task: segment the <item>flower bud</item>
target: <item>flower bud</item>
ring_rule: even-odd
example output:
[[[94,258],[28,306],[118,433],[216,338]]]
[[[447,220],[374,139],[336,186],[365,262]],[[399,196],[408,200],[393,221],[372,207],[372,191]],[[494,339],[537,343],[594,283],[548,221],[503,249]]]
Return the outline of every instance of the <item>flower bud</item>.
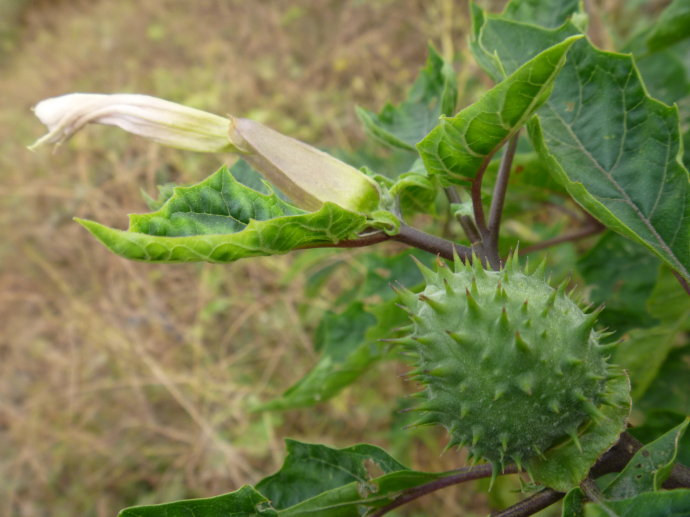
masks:
[[[309,210],[316,210],[325,202],[332,202],[346,209],[358,212],[371,212],[378,207],[380,194],[375,182],[355,168],[307,144],[277,132],[254,121],[238,118],[226,118],[150,96],[131,94],[95,94],[75,93],[41,101],[34,109],[36,115],[48,128],[50,132],[32,144],[30,150],[47,143],[61,144],[88,123],[112,125],[167,146],[202,152],[236,152],[288,196],[296,205]]]
[[[238,151],[228,138],[229,119],[154,97],[135,94],[106,94],[74,93],[44,100],[37,104],[34,109],[35,114],[50,131],[36,142],[29,149],[45,144],[61,144],[88,123],[94,123],[117,126],[127,131],[167,146],[201,152],[219,152]]]
[[[360,171],[328,154],[300,141],[280,133],[252,120],[233,117],[230,129],[230,139],[247,152],[241,156],[297,204],[303,208],[316,209],[324,202],[330,201],[350,210],[361,212],[371,212],[377,208],[380,196],[376,183]]]

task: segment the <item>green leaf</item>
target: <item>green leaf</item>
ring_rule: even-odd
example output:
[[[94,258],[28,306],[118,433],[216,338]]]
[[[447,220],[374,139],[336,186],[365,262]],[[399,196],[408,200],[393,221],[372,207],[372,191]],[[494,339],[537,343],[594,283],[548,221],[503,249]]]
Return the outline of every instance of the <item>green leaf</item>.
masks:
[[[658,19],[647,39],[647,46],[652,51],[657,51],[672,45],[679,41],[690,37],[690,0],[674,0],[662,13]]]
[[[690,418],[686,418],[683,423],[670,430],[652,443],[646,445],[638,451],[628,463],[622,472],[605,488],[603,493],[607,499],[628,499],[644,492],[658,491],[670,474],[677,455],[679,442],[690,422]]]
[[[600,405],[599,409],[605,417],[602,421],[588,423],[585,429],[580,430],[579,437],[580,448],[571,439],[548,450],[545,454],[545,458],[537,458],[529,461],[526,465],[535,481],[556,490],[566,492],[578,486],[586,477],[590,469],[601,455],[613,445],[626,427],[626,421],[630,412],[631,402],[629,393],[630,385],[626,374],[621,369],[618,375],[606,383],[606,398],[613,405]]]
[[[571,18],[571,16],[579,12],[580,4],[580,0],[520,0],[508,2],[502,14],[504,18],[535,25],[552,28],[558,27]]]
[[[264,479],[256,485],[257,490],[269,498],[275,508],[282,509],[292,506],[328,490],[354,482],[366,485],[373,477],[367,468],[376,469],[383,473],[407,469],[387,454],[384,450],[372,445],[362,444],[342,449],[335,449],[319,444],[310,444],[288,439],[286,443],[288,454],[281,469],[275,474]]]
[[[690,343],[685,346],[672,350],[653,382],[637,405],[638,409],[650,411],[667,410],[683,415],[690,415]]]
[[[415,172],[401,174],[395,184],[391,187],[390,192],[392,196],[399,196],[401,210],[404,215],[410,215],[416,213],[426,213],[430,212],[430,204],[434,202],[437,196],[437,189],[435,184],[426,174],[422,174]]]
[[[648,310],[651,315],[665,322],[680,322],[683,329],[690,329],[690,298],[676,278],[666,267],[660,271],[658,279],[654,288],[647,302]]]
[[[250,486],[244,486],[238,490],[230,493],[214,497],[200,499],[184,500],[163,504],[128,508],[121,511],[118,517],[256,517],[274,517],[278,515],[266,497]]]
[[[328,400],[358,378],[383,356],[381,344],[366,338],[368,330],[376,324],[376,318],[365,310],[361,303],[355,301],[341,314],[329,312],[324,315],[315,335],[315,347],[322,350],[322,355],[317,364],[299,381],[283,393],[280,397],[259,405],[253,409],[258,411],[269,410],[283,410],[309,406]]]
[[[484,94],[479,101],[460,111],[455,117],[445,119],[416,146],[429,173],[438,175],[443,184],[462,184],[475,176],[480,168],[486,165],[496,151],[513,135],[517,132],[549,96],[555,79],[564,64],[566,53],[579,37],[574,37],[549,48],[511,74],[508,78]]]
[[[661,436],[669,429],[678,425],[687,417],[683,414],[665,410],[652,410],[645,411],[643,425],[637,425],[628,431],[636,438],[643,443],[647,443],[653,441]],[[690,464],[690,433],[685,433],[681,439],[678,446],[678,456],[677,461],[685,465]]]
[[[681,163],[681,150],[677,110],[647,96],[632,57],[598,50],[585,39],[574,44],[568,55],[568,59],[554,85],[552,94],[528,125],[531,138],[537,150],[549,164],[552,171],[576,201],[611,229],[644,245],[685,277],[690,279],[690,193],[688,173]],[[482,13],[475,16],[475,51],[481,64],[491,73],[496,73],[496,59],[508,74],[526,60],[579,30],[569,22],[556,29],[544,29]]]
[[[130,228],[126,231],[112,229],[92,221],[76,219],[113,252],[126,258],[154,262],[189,262],[193,261],[230,262],[247,257],[280,254],[312,245],[334,243],[353,236],[365,226],[366,217],[348,211],[332,203],[326,203],[316,212],[305,212],[279,199],[275,194],[265,195],[244,186],[235,179],[225,166],[199,184],[189,187],[175,187],[173,196],[157,211],[149,214],[130,215]]]
[[[674,344],[674,339],[679,331],[679,326],[665,323],[654,327],[642,329],[635,329],[628,333],[624,341],[617,346],[613,358],[613,362],[625,368],[631,377],[632,385],[631,397],[636,401],[645,393],[658,374],[661,367],[668,355]]]
[[[386,145],[415,152],[415,144],[425,136],[438,122],[439,115],[448,115],[454,112],[457,99],[457,83],[455,73],[451,65],[445,62],[433,47],[429,45],[426,65],[421,71],[406,98],[399,106],[387,104],[378,115],[361,107],[356,108],[357,114],[369,135]]]
[[[561,517],[584,517],[584,510],[585,496],[580,488],[572,488],[566,495],[563,500],[562,513]]]
[[[690,489],[674,489],[676,490],[643,493],[633,498],[586,505],[585,517],[612,517],[690,517]]]
[[[376,508],[391,503],[394,499],[402,494],[404,490],[416,487],[446,476],[451,473],[443,474],[426,473],[408,470],[401,470],[364,482],[354,482],[322,493],[312,498],[280,512],[281,517],[302,517],[307,516],[330,517],[361,517],[367,508]]]
[[[636,58],[636,63],[650,95],[670,105],[690,95],[690,54],[690,40],[686,40],[661,51]]]
[[[596,305],[605,304],[605,308],[599,317],[599,322],[604,326],[619,334],[631,328],[652,326],[656,320],[647,311],[646,303],[657,281],[660,261],[643,247],[612,232],[606,232],[588,253],[580,257],[577,263],[577,267],[589,289],[589,301]],[[636,376],[630,375],[634,382]]]
[[[358,517],[363,514],[364,508],[380,506],[391,501],[403,490],[446,476],[453,473],[425,473],[409,470],[377,446],[362,444],[342,449],[335,449],[320,445],[302,443],[292,440],[287,440],[288,455],[281,470],[257,484],[256,488],[272,501],[281,516]]]
[[[667,268],[662,268],[659,274],[653,290],[646,303],[648,313],[661,322],[653,327],[632,330],[615,350],[613,361],[627,369],[631,377],[633,386],[632,394],[634,401],[639,401],[656,381],[657,376],[666,377],[666,374],[659,374],[663,365],[682,333],[690,327],[690,298],[680,285],[675,277]],[[676,380],[681,382],[680,390],[690,390],[690,384],[681,377]]]

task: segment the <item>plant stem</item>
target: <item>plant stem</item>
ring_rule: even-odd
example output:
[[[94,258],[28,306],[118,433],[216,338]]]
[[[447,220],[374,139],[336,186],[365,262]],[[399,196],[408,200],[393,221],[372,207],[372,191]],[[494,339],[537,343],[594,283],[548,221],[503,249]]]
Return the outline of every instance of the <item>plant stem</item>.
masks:
[[[483,239],[488,235],[488,229],[486,223],[482,201],[481,192],[482,181],[485,172],[491,160],[492,155],[488,155],[482,163],[476,175],[472,181],[471,190],[471,196],[475,222]]]
[[[335,243],[321,244],[305,246],[306,247],[302,249],[313,248],[331,247],[338,248],[351,248],[368,246],[389,240],[391,239],[391,236],[382,231],[376,231],[361,236],[356,239],[346,240]]]
[[[463,229],[465,234],[473,247],[477,246],[481,241],[481,237],[473,220],[469,215],[458,215],[457,219]],[[462,201],[455,187],[445,187],[444,190],[450,203],[457,204],[461,203]]]
[[[484,247],[491,261],[500,263],[498,248],[498,240],[501,220],[508,183],[519,136],[519,131],[510,139],[501,161],[494,189],[489,215],[487,242]]]
[[[392,510],[411,501],[435,491],[446,487],[465,482],[482,478],[490,477],[492,474],[493,465],[486,464],[482,465],[461,469],[455,474],[407,490],[390,503],[374,512],[370,517],[380,517]],[[507,465],[502,474],[510,474],[518,472],[516,465]]]
[[[606,228],[598,222],[595,224],[593,223],[581,229],[535,244],[519,250],[519,255],[523,255],[551,247],[563,243],[578,240],[601,232]]]
[[[525,517],[533,514],[555,503],[564,497],[566,494],[547,488],[540,491],[512,506],[498,513],[492,514],[492,517]]]
[[[472,254],[471,248],[465,246],[459,245],[447,240],[421,231],[417,229],[402,223],[400,227],[399,233],[390,237],[393,240],[407,244],[439,256],[450,261],[454,259],[454,252],[464,261],[471,260]]]
[[[688,282],[681,274],[674,270],[673,273],[676,278],[688,295],[690,295],[690,285]]]

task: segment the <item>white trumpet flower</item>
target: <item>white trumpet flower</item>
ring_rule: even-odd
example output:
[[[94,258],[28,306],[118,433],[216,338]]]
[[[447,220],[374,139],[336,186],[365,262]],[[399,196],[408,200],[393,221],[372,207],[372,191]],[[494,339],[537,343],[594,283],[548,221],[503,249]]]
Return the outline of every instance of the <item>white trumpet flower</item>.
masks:
[[[48,129],[48,133],[28,148],[33,149],[44,144],[61,144],[87,124],[92,123],[117,126],[124,130],[170,147],[202,152],[220,152],[237,151],[236,147],[229,141],[228,134],[230,121],[226,118],[151,96],[135,94],[109,94],[74,93],[44,100],[35,106],[34,113]]]
[[[375,182],[357,169],[307,144],[277,132],[252,120],[231,117],[227,118],[150,96],[133,94],[102,94],[74,93],[41,101],[33,110],[49,132],[30,146],[32,150],[44,144],[61,144],[89,123],[112,125],[167,146],[201,152],[230,152],[239,154],[270,181],[283,191],[300,207],[310,210],[318,209],[325,202],[332,202],[352,211],[371,212],[378,207],[380,193]]]

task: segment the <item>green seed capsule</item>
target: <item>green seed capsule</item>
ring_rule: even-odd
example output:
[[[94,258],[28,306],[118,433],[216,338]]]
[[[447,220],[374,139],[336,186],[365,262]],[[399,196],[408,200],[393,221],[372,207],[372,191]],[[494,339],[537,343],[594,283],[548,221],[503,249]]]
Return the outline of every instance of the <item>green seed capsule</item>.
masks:
[[[419,295],[402,297],[413,323],[410,335],[403,346],[415,352],[416,364],[417,380],[426,386],[418,409],[422,410],[421,424],[437,424],[447,428],[451,445],[468,444],[472,458],[484,458],[500,468],[507,462],[524,462],[562,441],[577,436],[576,430],[586,421],[603,418],[597,407],[605,402],[605,384],[610,376],[605,354],[608,350],[599,343],[600,334],[594,328],[596,312],[586,313],[566,294],[565,283],[555,290],[545,282],[542,267],[530,274],[522,272],[513,258],[503,271],[488,271],[456,262],[455,271],[442,266],[437,273],[425,268],[426,289]]]

